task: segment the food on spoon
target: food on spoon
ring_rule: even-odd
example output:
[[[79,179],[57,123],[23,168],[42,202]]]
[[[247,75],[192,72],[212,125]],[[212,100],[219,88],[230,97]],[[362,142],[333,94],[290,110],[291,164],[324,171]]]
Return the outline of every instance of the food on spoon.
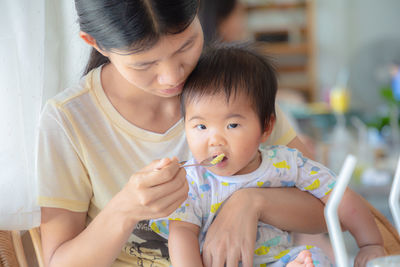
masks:
[[[222,161],[224,159],[225,155],[224,153],[223,153],[219,155],[214,158],[210,163],[213,165],[215,165]]]

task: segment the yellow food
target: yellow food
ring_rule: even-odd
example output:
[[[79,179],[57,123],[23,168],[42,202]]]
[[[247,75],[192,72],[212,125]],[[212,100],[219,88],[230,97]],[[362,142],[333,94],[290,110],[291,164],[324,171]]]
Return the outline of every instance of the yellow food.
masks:
[[[223,153],[221,154],[216,157],[210,162],[212,165],[216,165],[218,163],[222,161],[225,156],[225,154]]]

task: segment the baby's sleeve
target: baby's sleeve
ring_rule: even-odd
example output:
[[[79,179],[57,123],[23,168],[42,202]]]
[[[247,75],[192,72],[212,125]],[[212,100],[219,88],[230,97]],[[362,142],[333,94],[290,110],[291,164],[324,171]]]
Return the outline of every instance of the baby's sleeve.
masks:
[[[298,174],[296,185],[298,188],[304,191],[308,191],[316,197],[321,198],[330,193],[334,186],[336,182],[336,174],[325,166],[319,163],[307,158],[303,157],[301,153],[297,151],[296,154],[297,168]]]

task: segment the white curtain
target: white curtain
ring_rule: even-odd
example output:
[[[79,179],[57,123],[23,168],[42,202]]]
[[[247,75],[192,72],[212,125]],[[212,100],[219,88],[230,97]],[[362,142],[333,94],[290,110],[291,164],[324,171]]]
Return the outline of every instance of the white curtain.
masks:
[[[89,50],[78,37],[79,29],[76,19],[76,14],[73,0],[0,0],[0,7],[1,13],[0,20],[0,187],[0,229],[6,230],[10,229],[21,230],[31,228],[40,225],[40,209],[36,203],[36,189],[34,172],[35,162],[35,144],[37,125],[41,109],[46,100],[59,92],[66,87],[78,82],[84,68]]]

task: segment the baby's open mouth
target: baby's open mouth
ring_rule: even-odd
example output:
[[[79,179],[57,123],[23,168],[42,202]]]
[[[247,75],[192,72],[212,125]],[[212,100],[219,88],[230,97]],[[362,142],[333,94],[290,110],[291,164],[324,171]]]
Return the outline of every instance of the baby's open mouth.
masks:
[[[213,155],[213,160],[211,162],[212,165],[215,165],[227,159],[228,158],[226,158],[224,153],[221,153],[221,154],[214,156]]]

